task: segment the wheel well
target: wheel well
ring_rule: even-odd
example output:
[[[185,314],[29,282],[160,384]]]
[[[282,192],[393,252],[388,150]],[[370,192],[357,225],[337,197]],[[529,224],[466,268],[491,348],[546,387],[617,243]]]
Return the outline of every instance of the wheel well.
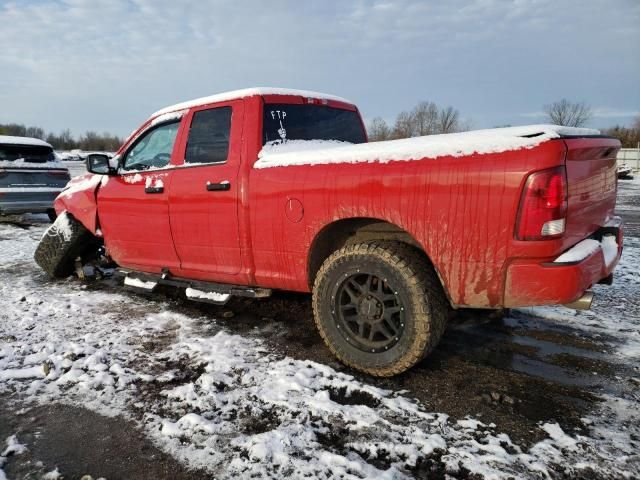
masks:
[[[308,261],[308,283],[311,290],[317,274],[322,264],[332,253],[346,245],[377,240],[384,240],[401,242],[410,245],[422,254],[428,262],[432,265],[431,261],[420,245],[409,233],[397,226],[388,222],[371,218],[351,218],[337,221],[328,225],[321,230],[312,243]]]

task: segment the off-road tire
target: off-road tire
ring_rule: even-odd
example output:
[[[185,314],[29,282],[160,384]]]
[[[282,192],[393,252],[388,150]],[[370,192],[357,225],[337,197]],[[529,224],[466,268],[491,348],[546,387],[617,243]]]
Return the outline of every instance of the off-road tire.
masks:
[[[66,212],[70,228],[65,232],[57,227],[56,223],[52,224],[45,233],[36,250],[34,256],[36,262],[51,278],[65,278],[72,274],[75,268],[75,261],[78,257],[83,258],[89,254],[94,253],[97,247],[97,239],[78,221]]]
[[[444,332],[451,308],[438,277],[429,262],[411,246],[396,242],[372,242],[348,245],[334,252],[322,265],[316,277],[313,288],[313,309],[316,326],[326,345],[341,362],[354,369],[377,377],[388,377],[402,373],[424,358],[435,348]],[[337,300],[332,293],[343,279],[358,272],[369,272],[387,277],[397,291],[398,297],[403,299],[404,311],[404,329],[394,345],[385,351],[370,353],[354,346],[339,329],[339,323],[335,315]]]

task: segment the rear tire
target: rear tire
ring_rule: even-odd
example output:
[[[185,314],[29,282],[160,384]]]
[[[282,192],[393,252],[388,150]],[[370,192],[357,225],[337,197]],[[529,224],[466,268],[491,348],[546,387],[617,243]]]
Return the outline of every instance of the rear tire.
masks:
[[[75,261],[78,257],[82,258],[87,255],[94,253],[97,246],[96,238],[79,222],[68,213],[64,211],[46,231],[35,252],[34,257],[37,264],[52,278],[65,278],[72,274],[75,268]]]
[[[346,246],[335,252],[324,262],[317,275],[313,290],[313,308],[316,325],[327,346],[340,361],[353,368],[374,376],[389,377],[406,371],[430,353],[438,343],[445,329],[450,307],[438,278],[433,268],[419,252],[406,244],[391,242],[373,242]]]

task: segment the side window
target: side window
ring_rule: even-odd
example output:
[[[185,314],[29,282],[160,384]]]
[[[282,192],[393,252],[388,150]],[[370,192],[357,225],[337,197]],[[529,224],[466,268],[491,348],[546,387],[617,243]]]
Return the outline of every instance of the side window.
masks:
[[[186,150],[185,160],[185,164],[212,163],[222,163],[226,162],[228,154],[232,111],[231,107],[221,107],[212,109],[199,111],[194,113],[189,133]]]
[[[180,122],[174,122],[172,123],[164,124],[145,133],[137,140],[132,149],[128,151],[123,161],[123,170],[147,170],[153,168],[162,168],[169,164]]]

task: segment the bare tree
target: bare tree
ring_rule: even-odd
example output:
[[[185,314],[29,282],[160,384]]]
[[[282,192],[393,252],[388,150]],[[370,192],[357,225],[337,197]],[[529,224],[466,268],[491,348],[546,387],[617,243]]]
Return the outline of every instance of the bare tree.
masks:
[[[78,143],[73,137],[69,129],[65,129],[59,134],[49,133],[46,137],[46,141],[52,145],[55,149],[64,150],[69,150],[73,149],[78,148]]]
[[[99,134],[95,132],[89,131],[78,140],[76,140],[69,129],[65,129],[58,134],[52,133],[47,133],[40,127],[32,126],[28,126],[12,123],[14,124],[0,124],[0,135],[24,136],[44,139],[53,146],[56,150],[68,150],[80,148],[86,150],[94,150],[113,151],[117,150],[123,141],[120,137],[106,132]]]
[[[469,119],[465,119],[461,121],[460,120],[457,131],[460,132],[464,132],[469,131],[474,129],[474,122]]]
[[[459,111],[452,107],[440,108],[433,102],[424,101],[417,104],[411,112],[403,111],[398,114],[392,130],[381,117],[375,117],[369,125],[369,137],[371,141],[376,141],[388,139],[399,139],[412,137],[446,133],[451,133],[470,130],[472,126],[471,121],[461,121]]]
[[[79,142],[79,147],[83,150],[88,151],[92,150],[107,151],[113,151],[118,149],[122,142],[122,140],[118,137],[110,134],[106,132],[102,134],[92,131],[87,131]]]
[[[544,111],[551,123],[558,125],[573,127],[579,127],[583,126],[592,118],[593,114],[590,106],[584,102],[576,103],[571,102],[564,98],[560,100],[544,107]]]
[[[37,127],[31,126],[26,128],[26,136],[29,137],[43,139],[45,138],[45,134],[44,130],[40,127]]]
[[[369,141],[375,142],[376,141],[381,141],[388,140],[391,136],[391,130],[385,121],[385,120],[380,117],[375,117],[369,125],[368,132]]]
[[[455,109],[450,106],[441,110],[438,117],[438,133],[453,133],[459,131],[460,127],[459,112]]]
[[[27,129],[24,125],[12,123],[13,124],[8,124],[0,125],[0,134],[4,135],[17,136],[27,136]]]
[[[72,134],[69,129],[64,129],[60,134],[60,139],[62,146],[57,148],[63,148],[67,150],[78,148],[78,142],[74,139]]]
[[[412,133],[418,136],[430,135],[436,133],[437,129],[439,112],[436,104],[432,102],[421,102],[413,110],[411,115],[412,117],[413,131]]]
[[[629,127],[618,125],[602,130],[602,132],[606,135],[614,137],[620,140],[622,148],[637,148],[640,144],[640,115],[634,121],[634,123]]]
[[[407,138],[412,137],[414,132],[413,121],[412,115],[408,112],[404,111],[397,115],[392,134],[392,138],[396,139]]]

